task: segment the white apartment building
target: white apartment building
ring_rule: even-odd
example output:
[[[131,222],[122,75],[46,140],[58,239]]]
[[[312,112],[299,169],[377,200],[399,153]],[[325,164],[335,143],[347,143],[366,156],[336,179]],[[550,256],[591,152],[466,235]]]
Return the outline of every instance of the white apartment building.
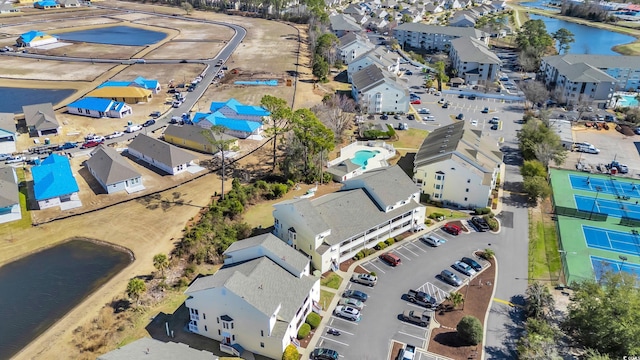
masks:
[[[553,78],[553,74],[557,66],[569,65],[583,63],[587,64],[602,71],[616,80],[614,91],[638,91],[640,88],[640,56],[597,55],[591,54],[567,54],[565,55],[559,55],[544,57],[541,64],[541,72]]]
[[[360,107],[368,114],[387,113],[405,113],[409,111],[410,96],[406,85],[399,83],[396,78],[378,67],[374,64],[372,64],[354,74],[351,80],[352,84],[352,96]]]
[[[340,53],[340,57],[344,65],[348,65],[354,60],[362,55],[371,51],[375,48],[374,44],[365,36],[355,33],[348,33],[340,38],[339,37],[340,44],[339,48]]]
[[[423,48],[429,50],[448,50],[452,40],[462,37],[470,37],[481,41],[488,45],[488,34],[471,27],[458,27],[431,25],[420,23],[405,23],[393,29],[393,35],[397,40],[400,46],[410,46],[414,48]]]
[[[465,36],[452,40],[451,43],[450,58],[452,63],[452,67],[457,70],[458,77],[464,78],[467,84],[477,84],[480,82],[486,82],[491,83],[497,80],[499,72],[502,62],[494,53],[490,51],[485,43],[479,40]]]
[[[383,47],[379,46],[374,49],[362,54],[350,62],[347,68],[348,81],[352,82],[353,75],[359,71],[373,64],[386,71],[391,75],[395,75],[399,72],[400,64],[400,56],[395,51],[391,51]]]

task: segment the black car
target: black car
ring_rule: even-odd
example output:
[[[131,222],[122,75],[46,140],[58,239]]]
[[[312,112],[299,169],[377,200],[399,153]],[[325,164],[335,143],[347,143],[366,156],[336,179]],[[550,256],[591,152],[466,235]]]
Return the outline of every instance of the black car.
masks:
[[[143,127],[147,127],[155,124],[157,122],[153,119],[149,119],[151,120],[147,120],[143,125]]]
[[[468,257],[464,257],[460,260],[464,263],[470,266],[476,271],[480,271],[482,268],[482,267],[479,263],[472,259]]]
[[[489,231],[491,229],[490,228],[486,220],[480,217],[472,217],[471,221],[478,231],[483,232]]]
[[[470,100],[476,100],[476,96],[475,95],[471,95],[467,98]]]
[[[460,94],[459,93],[458,98],[464,98],[465,97],[464,94]]]
[[[409,114],[408,116],[407,114],[407,119],[410,120],[415,120],[415,116],[413,114]]]
[[[388,120],[388,115],[384,114],[382,116],[381,114],[381,119],[384,120]]]
[[[314,349],[311,355],[311,359],[314,360],[338,360],[339,356],[338,352],[334,350],[325,348],[318,348]]]
[[[449,103],[447,102],[448,103],[444,103],[442,106],[442,108],[448,108],[449,107]]]
[[[348,298],[350,298],[362,301],[362,302],[366,302],[368,295],[365,293],[361,291],[355,290],[347,290],[343,293],[343,297]]]
[[[461,113],[457,115],[456,118],[458,120],[462,120],[464,119],[464,115]]]

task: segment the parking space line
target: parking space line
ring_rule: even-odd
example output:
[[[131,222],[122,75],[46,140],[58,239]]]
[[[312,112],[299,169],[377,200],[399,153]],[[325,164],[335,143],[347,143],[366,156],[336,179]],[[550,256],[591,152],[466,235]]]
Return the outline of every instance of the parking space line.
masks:
[[[385,273],[385,271],[384,271],[379,267],[374,264],[375,263],[369,262],[369,264],[377,269],[382,273]]]
[[[359,325],[356,321],[352,321],[350,320],[344,319],[336,315],[332,315],[332,318],[335,319],[343,321],[357,326],[358,325]]]
[[[332,326],[331,328],[337,330],[338,330],[342,333],[350,335],[353,335],[351,336],[355,335],[355,334],[348,332],[338,328]]]
[[[396,253],[402,256],[408,260],[411,261],[411,259],[401,252],[397,250],[400,250],[401,249],[400,247],[396,249]]]
[[[401,248],[410,252],[410,253],[416,256],[420,256],[418,254],[414,252],[407,248],[406,244],[405,246],[404,246]]]
[[[320,337],[324,340],[325,340],[333,342],[340,344],[344,346],[349,346],[349,345],[343,342],[338,341],[334,339],[329,338],[322,336]]]
[[[398,331],[398,333],[404,335],[412,337],[417,339],[424,340],[424,337],[420,337],[415,335],[410,334],[400,331]]]
[[[417,241],[415,240],[407,244],[410,244],[419,250],[426,253],[427,251],[423,249],[414,243]],[[418,238],[417,240],[421,242]]]

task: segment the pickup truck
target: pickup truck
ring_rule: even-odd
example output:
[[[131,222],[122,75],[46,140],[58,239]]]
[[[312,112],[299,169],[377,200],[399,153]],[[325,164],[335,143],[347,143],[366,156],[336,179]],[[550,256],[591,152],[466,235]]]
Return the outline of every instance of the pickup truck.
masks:
[[[429,308],[432,308],[436,306],[436,299],[431,296],[425,292],[413,290],[411,288],[406,295],[407,300],[415,304]]]
[[[431,319],[432,318],[428,315],[429,311],[405,310],[402,315],[402,319],[407,322],[409,322],[422,327],[428,327]]]
[[[404,349],[401,350],[401,353],[398,359],[403,360],[413,360],[413,359],[415,355],[415,346],[408,344],[407,344]]]

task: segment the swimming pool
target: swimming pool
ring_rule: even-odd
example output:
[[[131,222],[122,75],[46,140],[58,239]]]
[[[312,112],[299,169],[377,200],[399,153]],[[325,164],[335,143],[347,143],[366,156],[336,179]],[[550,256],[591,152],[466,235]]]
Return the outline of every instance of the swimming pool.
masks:
[[[353,163],[362,167],[366,168],[367,162],[369,159],[381,152],[377,150],[360,150],[356,152],[355,152],[354,156],[351,160]]]
[[[618,106],[625,107],[638,107],[639,103],[637,99],[636,99],[634,95],[621,95],[622,98],[618,101]]]

